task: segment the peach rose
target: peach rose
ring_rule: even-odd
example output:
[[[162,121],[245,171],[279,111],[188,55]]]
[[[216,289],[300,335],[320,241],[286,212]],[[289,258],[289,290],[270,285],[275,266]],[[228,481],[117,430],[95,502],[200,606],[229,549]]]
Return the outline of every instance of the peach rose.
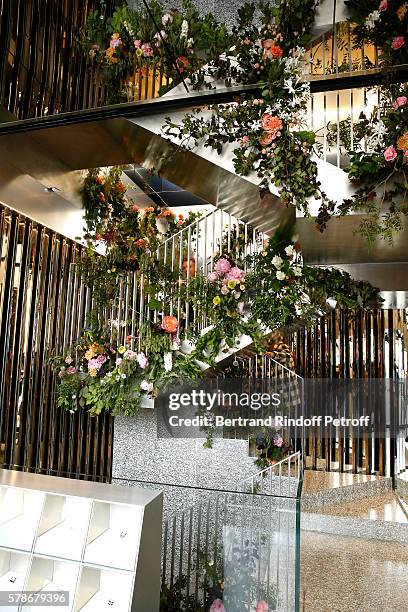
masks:
[[[179,324],[177,318],[173,316],[168,315],[163,317],[163,321],[161,326],[164,331],[168,333],[174,333],[177,331]]]
[[[398,138],[397,142],[397,146],[398,150],[404,151],[404,152],[408,150],[408,132],[405,132],[403,135]]]
[[[262,128],[267,132],[276,132],[282,129],[283,124],[281,119],[277,116],[273,116],[269,113],[265,113],[262,118]]]
[[[272,132],[264,132],[264,134],[259,138],[259,142],[261,146],[265,147],[270,145],[274,139],[275,137],[274,133]]]

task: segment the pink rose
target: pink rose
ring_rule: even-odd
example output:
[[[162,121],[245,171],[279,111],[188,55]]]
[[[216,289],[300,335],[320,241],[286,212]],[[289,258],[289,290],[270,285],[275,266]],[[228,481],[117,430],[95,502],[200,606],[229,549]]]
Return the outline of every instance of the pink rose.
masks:
[[[283,437],[278,434],[276,434],[273,440],[275,446],[281,448],[283,444]]]
[[[222,295],[227,295],[229,294],[229,290],[227,286],[225,285],[222,286],[220,291]]]
[[[214,271],[219,274],[224,274],[228,273],[231,269],[231,265],[228,260],[224,258],[220,258],[216,263],[214,267]]]
[[[136,352],[129,349],[124,353],[124,357],[127,359],[133,359],[137,357],[137,353]]]
[[[74,361],[73,360],[71,356],[69,355],[67,355],[64,361],[65,361],[65,363],[69,365],[70,364]]]
[[[384,152],[384,159],[385,157],[386,161],[391,162],[395,160],[397,156],[397,153],[393,145],[390,145]]]
[[[142,46],[142,41],[137,39],[135,40],[134,41],[134,47],[137,48],[141,48]]]
[[[394,38],[391,44],[391,48],[394,50],[398,50],[399,49],[403,46],[405,45],[405,40],[403,36],[399,36]]]
[[[225,612],[225,608],[223,602],[219,599],[215,599],[210,608],[209,612]]]
[[[388,0],[381,0],[379,7],[379,10],[382,11],[386,11],[388,8]]]
[[[122,358],[117,358],[115,364],[117,366],[119,366],[122,362]]]
[[[393,108],[396,110],[401,107],[406,105],[408,100],[407,101],[407,97],[403,96],[400,96],[395,100],[393,104]]]
[[[269,611],[269,607],[267,603],[263,600],[258,602],[256,608],[256,612],[267,612]]]
[[[71,366],[67,369],[67,373],[70,374],[75,374],[76,372],[76,367],[72,366]]]
[[[208,280],[211,282],[213,282],[217,281],[218,277],[217,273],[215,272],[211,272],[208,276]]]
[[[141,47],[144,57],[152,57],[154,54],[153,50],[150,44],[151,43],[144,43]]]

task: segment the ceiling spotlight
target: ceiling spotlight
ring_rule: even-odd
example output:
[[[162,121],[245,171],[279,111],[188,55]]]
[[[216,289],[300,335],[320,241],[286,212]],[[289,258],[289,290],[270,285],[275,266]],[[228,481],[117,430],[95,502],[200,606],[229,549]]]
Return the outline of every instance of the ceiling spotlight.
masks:
[[[45,187],[44,190],[45,192],[52,193],[60,192],[61,191],[58,187],[52,186],[48,186],[50,187]]]

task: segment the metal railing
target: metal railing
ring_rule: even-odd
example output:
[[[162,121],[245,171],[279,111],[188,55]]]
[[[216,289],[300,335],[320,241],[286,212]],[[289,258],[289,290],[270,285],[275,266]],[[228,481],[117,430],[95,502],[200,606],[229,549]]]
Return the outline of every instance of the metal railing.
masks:
[[[252,493],[256,493],[272,495],[297,496],[299,487],[301,482],[302,466],[302,460],[300,451],[286,457],[277,463],[273,464],[241,482],[238,490],[248,490]]]

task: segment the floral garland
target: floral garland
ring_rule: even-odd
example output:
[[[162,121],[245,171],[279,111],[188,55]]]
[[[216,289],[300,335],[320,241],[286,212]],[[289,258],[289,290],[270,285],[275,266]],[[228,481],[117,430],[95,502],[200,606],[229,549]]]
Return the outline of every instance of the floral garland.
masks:
[[[353,30],[355,47],[359,48],[368,43],[375,44],[381,51],[380,60],[389,65],[403,64],[408,62],[408,2],[404,0],[345,0],[345,4],[350,10],[350,21],[357,24]]]
[[[211,12],[203,17],[189,0],[184,0],[181,9],[166,10],[160,2],[154,0],[149,3],[149,13],[145,7],[133,9],[127,6],[116,7],[112,17],[107,20],[96,11],[90,13],[82,38],[82,44],[85,52],[92,62],[101,68],[104,80],[109,87],[111,103],[135,98],[134,83],[131,77],[139,72],[142,77],[148,75],[150,69],[156,67],[164,72],[172,86],[201,67],[206,59],[219,55],[228,47],[229,36],[225,27],[217,22]],[[122,88],[117,88],[118,80],[122,80]],[[160,27],[159,32],[156,25]]]
[[[190,224],[196,228],[195,216],[185,219],[176,218],[170,211],[156,207],[142,211],[126,194],[120,168],[113,168],[103,176],[98,169],[90,171],[84,181],[82,193],[86,224],[87,250],[78,267],[83,280],[92,290],[94,308],[83,336],[62,355],[53,359],[53,366],[59,377],[57,392],[59,406],[72,412],[84,409],[95,415],[105,411],[136,414],[144,398],[155,398],[166,385],[189,380],[196,380],[203,376],[199,362],[215,365],[218,354],[235,347],[242,335],[249,335],[259,351],[263,350],[261,339],[264,331],[278,329],[299,320],[306,324],[323,315],[328,309],[327,300],[331,298],[341,307],[365,307],[378,298],[378,292],[367,283],[355,283],[347,273],[336,270],[314,268],[304,265],[299,245],[278,232],[265,244],[262,252],[245,257],[242,239],[236,235],[235,260],[232,255],[216,254],[214,269],[210,274],[198,273],[180,283],[180,271],[174,271],[166,262],[158,263],[157,251],[164,239]],[[119,288],[129,282],[129,271],[148,301],[144,304],[153,317],[145,316],[140,326],[135,321],[139,321],[139,313],[130,313],[136,331],[121,343],[122,324],[126,327],[130,321],[107,321],[106,316],[118,294]],[[192,306],[196,320],[208,319],[209,328],[194,336],[170,313],[170,297]],[[106,255],[99,255],[96,249],[102,246]]]
[[[408,215],[408,184],[407,180],[408,162],[408,87],[395,85],[382,89],[380,106],[376,108],[370,118],[362,117],[356,127],[365,136],[360,140],[359,147],[349,152],[350,157],[349,176],[358,188],[353,198],[344,201],[340,209],[341,215],[357,210],[367,213],[367,218],[361,223],[359,231],[371,246],[378,237],[392,244],[396,233],[402,230],[404,218]]]
[[[233,33],[235,44],[226,57],[222,56],[194,75],[193,86],[202,87],[208,78],[224,81],[227,86],[236,83],[263,83],[262,97],[257,99],[243,97],[236,103],[210,106],[211,116],[204,120],[200,109],[187,115],[179,126],[168,118],[162,132],[180,147],[193,148],[201,141],[221,154],[226,143],[237,143],[234,153],[233,164],[237,173],[245,177],[254,171],[260,180],[261,194],[278,189],[280,199],[287,205],[293,204],[305,214],[309,214],[309,198],[313,197],[321,201],[321,210],[334,207],[321,189],[317,176],[317,164],[310,158],[315,148],[315,134],[306,128],[306,110],[310,92],[309,85],[301,80],[304,64],[304,48],[298,45],[307,43],[311,38],[307,31],[313,21],[316,2],[290,3],[280,0],[275,7],[266,2],[261,4],[261,26],[257,25],[256,5],[246,4],[239,12],[240,20]]]

